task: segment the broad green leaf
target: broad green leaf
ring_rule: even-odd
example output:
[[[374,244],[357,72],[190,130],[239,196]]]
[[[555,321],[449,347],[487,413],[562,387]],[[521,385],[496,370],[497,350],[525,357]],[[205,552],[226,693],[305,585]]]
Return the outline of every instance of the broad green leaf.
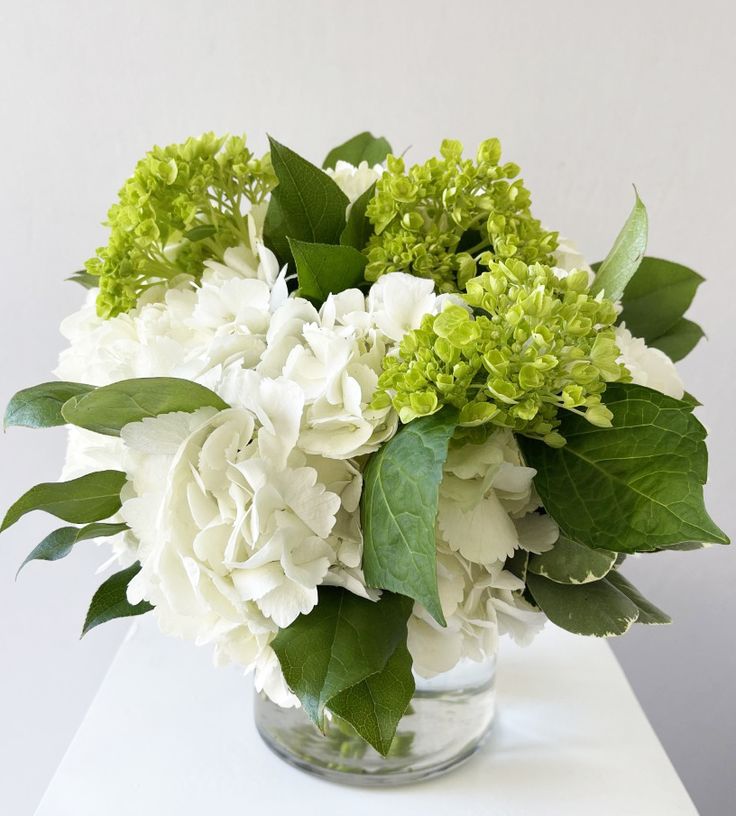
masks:
[[[639,611],[637,619],[637,623],[648,625],[661,624],[667,624],[671,623],[671,618],[665,613],[641,595],[638,589],[631,584],[619,571],[612,571],[607,576],[606,580],[631,600],[637,607]]]
[[[690,353],[704,335],[703,331],[699,325],[687,319],[682,318],[664,334],[654,339],[649,345],[658,348],[670,357],[675,362],[684,358]]]
[[[552,549],[539,555],[530,555],[528,571],[556,582],[566,584],[583,584],[602,579],[615,565],[617,553],[602,549],[593,549],[561,535]]]
[[[192,412],[207,405],[223,411],[228,406],[219,396],[202,385],[183,379],[165,377],[124,380],[95,389],[78,397],[74,397],[64,404],[62,413],[66,421],[72,424],[101,434],[117,436],[124,425],[147,418],[173,412]]]
[[[96,288],[99,284],[100,279],[99,276],[90,274],[84,270],[80,270],[65,279],[67,281],[76,283],[82,286],[83,288],[88,289]]]
[[[412,673],[412,658],[405,644],[399,643],[383,669],[337,695],[330,700],[329,707],[332,712],[350,723],[357,733],[383,756],[388,754],[399,723],[407,709],[414,693],[415,685]]]
[[[355,136],[333,149],[329,152],[322,165],[324,169],[334,169],[338,161],[345,161],[357,167],[364,160],[371,166],[382,163],[388,154],[392,152],[391,145],[384,137],[376,137],[366,131]]]
[[[580,635],[606,637],[623,635],[639,617],[639,608],[631,599],[612,584],[607,578],[589,583],[575,585],[558,583],[530,572],[527,577],[527,586],[536,604],[554,624],[566,630]]]
[[[55,561],[66,557],[71,551],[76,543],[80,541],[115,535],[129,528],[125,523],[98,523],[88,524],[83,528],[73,527],[63,527],[54,531],[44,538],[32,551],[20,566],[16,574],[16,579],[24,566],[33,560]]]
[[[91,473],[69,481],[38,484],[30,489],[13,504],[7,512],[0,528],[0,532],[10,527],[24,515],[35,510],[42,510],[66,521],[74,523],[87,523],[103,520],[113,515],[121,507],[120,491],[126,480],[126,473],[110,470]]]
[[[613,428],[597,428],[578,415],[565,414],[559,431],[567,441],[565,447],[554,449],[537,440],[518,437],[528,465],[536,469],[535,486],[548,513],[553,517],[567,537],[595,548],[627,553],[657,550],[688,541],[728,544],[728,538],[711,520],[704,507],[702,487],[707,477],[707,454],[704,428],[692,413],[692,406],[639,385],[615,383],[607,386],[605,404],[613,413]]]
[[[614,301],[620,299],[642,260],[647,245],[648,222],[646,209],[635,189],[635,205],[605,260],[600,264],[591,289],[592,295],[604,290],[605,297]]]
[[[267,244],[275,253],[282,263],[291,263],[292,258],[288,238],[311,243],[337,244],[346,222],[345,215],[349,199],[328,175],[289,149],[270,138],[272,164],[279,183],[272,193],[264,224],[264,236]]]
[[[37,428],[58,426],[66,424],[61,412],[62,405],[73,397],[94,390],[94,386],[84,384],[61,381],[54,381],[37,385],[17,392],[11,399],[7,407],[4,420],[4,427],[19,426]]]
[[[129,583],[141,569],[140,564],[136,562],[131,566],[110,576],[98,589],[93,596],[82,631],[82,637],[93,628],[114,619],[140,615],[152,610],[153,606],[145,601],[132,605],[128,602],[126,593]]]
[[[353,203],[347,218],[347,223],[340,237],[340,244],[353,247],[358,250],[362,250],[367,244],[370,237],[374,233],[374,228],[366,214],[367,207],[375,192],[375,182]]]
[[[280,630],[271,644],[278,658],[288,686],[301,702],[306,713],[320,729],[324,727],[324,711],[334,697],[383,670],[398,647],[406,644],[406,623],[412,608],[410,599],[385,592],[377,603],[357,596],[342,588],[320,587],[318,605],[308,614],[300,616],[289,626]],[[341,716],[352,722],[349,709],[343,705]]]
[[[435,526],[438,503],[438,493],[449,444],[458,420],[456,409],[446,407],[438,413],[417,419],[406,425],[371,457],[364,473],[364,488],[361,501],[361,514],[364,538],[363,568],[368,585],[397,592],[419,601],[441,625],[445,624],[437,587]]]
[[[660,336],[666,333],[680,320],[691,304],[699,285],[703,282],[703,278],[696,272],[680,264],[652,257],[644,257],[636,272],[626,287],[622,300],[623,310],[619,318],[634,335],[643,338],[649,345]]]
[[[295,262],[299,285],[298,294],[313,301],[318,306],[324,302],[330,293],[337,293],[347,289],[360,286],[364,281],[364,269],[368,259],[354,247],[329,244],[306,243],[291,239],[289,241]]]

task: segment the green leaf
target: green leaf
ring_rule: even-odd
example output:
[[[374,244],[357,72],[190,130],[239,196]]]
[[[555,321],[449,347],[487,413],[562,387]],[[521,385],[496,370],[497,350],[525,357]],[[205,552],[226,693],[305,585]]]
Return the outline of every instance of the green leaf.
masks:
[[[406,622],[413,606],[409,599],[386,592],[375,602],[357,596],[342,588],[320,587],[318,605],[308,614],[300,616],[289,626],[279,631],[271,645],[276,653],[289,688],[299,698],[306,713],[318,727],[324,728],[324,711],[336,696],[362,683],[373,675],[383,671],[398,648],[406,645]],[[341,716],[353,724],[353,704],[341,698],[340,704]],[[407,672],[398,655],[389,668],[390,673]],[[380,701],[396,715],[396,697]],[[381,715],[384,725],[390,712]],[[362,697],[361,690],[356,688],[355,696]],[[375,689],[379,689],[381,681],[377,680]],[[402,687],[408,681],[403,676]],[[382,725],[381,730],[385,737],[385,729]],[[411,665],[407,675],[411,677]]]
[[[337,293],[347,289],[359,286],[364,282],[364,269],[368,259],[354,247],[337,245],[305,243],[290,238],[289,242],[295,262],[299,285],[298,292],[299,296],[310,299],[318,306],[324,302],[330,293]]]
[[[699,325],[687,319],[682,318],[664,334],[654,339],[649,345],[658,348],[670,357],[675,362],[684,358],[690,353],[704,335],[703,331]]]
[[[331,150],[326,157],[322,165],[324,169],[334,169],[338,161],[345,161],[357,167],[362,161],[366,161],[369,166],[382,163],[388,154],[392,152],[391,145],[384,137],[376,137],[366,131],[355,136]]]
[[[603,290],[606,298],[614,301],[620,299],[642,260],[647,245],[648,221],[646,209],[635,189],[635,204],[629,216],[609,253],[598,269],[591,291],[594,295]]]
[[[583,584],[602,579],[614,566],[618,554],[604,549],[593,549],[561,535],[552,549],[539,555],[530,555],[528,571],[559,583],[570,584]]]
[[[559,431],[567,441],[565,447],[554,449],[537,440],[518,437],[528,465],[536,469],[535,486],[548,513],[553,517],[567,537],[592,547],[619,552],[651,551],[690,541],[728,544],[728,538],[711,520],[704,507],[702,487],[707,477],[707,454],[704,428],[692,413],[692,406],[639,385],[615,383],[609,385],[605,393],[605,404],[613,413],[613,428],[595,428],[582,417],[565,413]]]
[[[527,577],[527,585],[536,604],[554,624],[568,631],[581,635],[603,637],[617,636],[625,633],[638,618],[639,612],[637,605],[606,578],[598,581],[576,585],[558,583],[530,572]]]
[[[62,408],[62,414],[66,421],[74,425],[107,435],[117,436],[124,425],[147,418],[173,412],[192,412],[202,407],[210,406],[222,411],[229,407],[219,396],[202,385],[183,379],[164,377],[125,380],[101,387],[80,396],[71,398]]]
[[[141,569],[140,564],[136,562],[131,566],[110,576],[98,589],[93,596],[82,631],[82,637],[93,628],[99,625],[114,619],[140,615],[152,610],[153,606],[145,601],[132,605],[128,602],[126,593],[129,583]]]
[[[641,595],[638,589],[631,584],[619,571],[612,571],[607,577],[608,582],[625,595],[637,606],[638,610],[637,623],[648,625],[667,624],[671,623],[671,618],[665,613]]]
[[[7,407],[4,420],[4,427],[19,426],[37,428],[58,426],[66,424],[61,412],[62,406],[71,398],[91,391],[95,387],[88,385],[62,381],[54,381],[37,385],[17,392],[11,399]]]
[[[74,523],[87,523],[109,518],[121,507],[119,492],[126,480],[126,473],[110,470],[91,473],[69,481],[39,484],[33,487],[14,503],[7,512],[0,528],[0,533],[8,528],[29,512],[36,510],[42,510],[66,521]]]
[[[86,289],[92,289],[98,287],[100,280],[99,276],[90,274],[84,270],[79,270],[64,280],[77,283]]]
[[[364,488],[361,500],[361,514],[364,538],[363,568],[368,586],[387,589],[406,595],[420,602],[441,625],[445,624],[437,587],[435,525],[438,503],[438,493],[449,443],[457,424],[458,414],[454,408],[446,407],[438,413],[417,419],[406,425],[371,457],[364,473]]]
[[[194,243],[213,236],[217,232],[216,227],[210,224],[201,224],[184,233],[185,238]]]
[[[667,332],[680,320],[691,304],[698,287],[704,280],[700,275],[687,267],[673,262],[651,257],[644,257],[636,272],[626,287],[622,300],[623,310],[619,318],[634,335],[644,339],[648,345]]]
[[[350,723],[357,733],[383,756],[388,754],[399,723],[407,709],[414,693],[415,685],[412,673],[412,658],[405,644],[399,644],[382,670],[330,699],[329,707],[332,712]]]
[[[292,258],[288,238],[311,243],[337,244],[345,224],[345,214],[349,199],[328,175],[286,147],[269,138],[273,168],[279,183],[272,193],[264,224],[264,236],[267,244],[275,253],[281,262],[291,264]]]
[[[32,551],[20,566],[16,574],[16,578],[26,564],[34,560],[55,561],[66,557],[71,551],[76,543],[80,541],[102,537],[108,537],[129,529],[126,523],[92,523],[82,528],[74,527],[63,527],[54,531],[44,538]]]
[[[340,237],[340,244],[353,247],[358,250],[362,250],[367,244],[370,237],[374,233],[374,228],[366,214],[367,207],[375,192],[375,182],[354,202],[349,212],[346,225]]]

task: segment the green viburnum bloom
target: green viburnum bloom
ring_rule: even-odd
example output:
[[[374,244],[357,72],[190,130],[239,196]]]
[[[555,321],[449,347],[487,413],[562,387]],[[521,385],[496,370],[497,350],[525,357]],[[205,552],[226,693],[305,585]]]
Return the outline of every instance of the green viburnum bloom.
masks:
[[[430,415],[448,403],[460,409],[460,425],[469,428],[496,424],[541,439],[554,447],[565,444],[557,430],[560,408],[583,414],[594,426],[609,427],[613,415],[600,400],[608,382],[628,379],[628,371],[619,362],[614,330],[616,312],[612,302],[589,294],[588,272],[580,270],[560,279],[549,266],[537,263],[529,265],[513,258],[500,263],[487,253],[478,260],[489,269],[468,282],[462,299],[472,310],[452,302],[438,315],[424,315],[420,328],[405,334],[397,356],[387,356],[374,402],[376,407],[392,403],[405,423],[419,416]]]
[[[367,257],[366,278],[372,282],[387,272],[402,271],[433,279],[439,292],[463,291],[465,282],[476,275],[478,255],[489,251],[497,260],[515,258],[528,263],[551,263],[551,254],[557,245],[557,233],[544,230],[530,212],[530,194],[518,177],[519,167],[512,163],[501,164],[501,144],[495,137],[480,144],[475,161],[462,158],[463,145],[455,140],[444,140],[441,146],[441,158],[433,158],[406,171],[403,159],[391,155],[387,159],[387,170],[377,182],[375,195],[368,204],[367,213],[375,231],[366,248]]]
[[[201,277],[203,261],[208,258],[221,258],[227,248],[240,244],[249,245],[249,231],[242,205],[260,203],[276,183],[268,154],[258,160],[247,147],[244,137],[220,137],[208,132],[198,139],[190,138],[184,143],[154,148],[139,161],[133,174],[119,192],[118,200],[109,210],[107,224],[111,230],[108,245],[101,247],[85,265],[88,272],[101,278],[97,305],[99,316],[110,317],[133,308],[141,294],[150,286],[183,274]]]

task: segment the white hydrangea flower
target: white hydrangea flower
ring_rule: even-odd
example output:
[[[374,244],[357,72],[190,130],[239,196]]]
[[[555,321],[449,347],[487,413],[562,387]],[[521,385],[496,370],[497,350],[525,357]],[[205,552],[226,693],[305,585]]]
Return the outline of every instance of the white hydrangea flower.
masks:
[[[336,164],[335,168],[329,168],[325,171],[335,182],[342,191],[349,198],[348,213],[353,203],[377,181],[385,171],[381,163],[370,167],[366,161],[361,161],[357,167],[348,162],[340,160]]]
[[[634,383],[651,388],[676,399],[681,399],[684,394],[684,384],[672,360],[663,352],[656,348],[648,347],[643,339],[634,337],[624,324],[616,326],[616,343],[620,351],[619,363],[623,363],[630,373]]]
[[[544,615],[529,605],[520,595],[525,582],[503,569],[500,561],[488,568],[469,561],[438,541],[438,585],[441,603],[447,626],[441,627],[420,604],[416,604],[408,622],[407,644],[413,659],[413,668],[420,676],[429,678],[450,670],[463,658],[481,661],[496,653],[499,635],[508,634],[522,645],[528,644],[541,629],[546,619]]]
[[[334,461],[321,473],[297,446],[303,397],[297,385],[286,380],[271,381],[252,374],[250,408],[202,409],[191,414],[169,414],[126,425],[121,434],[126,450],[125,462],[132,490],[126,492],[121,514],[139,540],[137,555],[142,569],[128,588],[131,603],[146,598],[154,607],[163,630],[202,643],[214,643],[219,660],[261,666],[260,681],[269,693],[275,678],[267,645],[278,629],[288,626],[298,615],[308,613],[318,601],[317,588],[335,567],[339,583],[341,569],[359,566],[362,552],[360,540],[351,542],[349,532],[335,527],[339,516],[354,514],[361,488],[361,474],[351,463]],[[277,683],[274,697],[282,696]]]
[[[427,678],[449,670],[463,657],[478,661],[496,652],[498,635],[509,633],[518,643],[527,644],[542,627],[546,617],[521,598],[524,582],[504,569],[504,562],[520,548],[532,553],[540,553],[552,548],[559,535],[558,527],[550,517],[536,512],[540,504],[532,483],[536,470],[524,466],[520,451],[510,431],[497,430],[482,444],[465,444],[451,447],[444,469],[444,478],[440,487],[437,525],[438,587],[447,627],[440,627],[422,605],[417,603],[409,620],[409,646],[417,673]]]

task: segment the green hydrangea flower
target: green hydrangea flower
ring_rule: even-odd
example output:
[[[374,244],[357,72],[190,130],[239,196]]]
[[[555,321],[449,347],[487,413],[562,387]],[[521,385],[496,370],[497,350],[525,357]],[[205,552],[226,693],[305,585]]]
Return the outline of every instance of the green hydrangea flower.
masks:
[[[512,163],[501,164],[501,143],[495,138],[484,141],[477,150],[476,162],[462,158],[463,145],[456,140],[444,140],[441,146],[441,158],[433,158],[406,171],[403,159],[393,156],[387,157],[387,170],[377,182],[375,195],[368,204],[367,214],[375,230],[366,248],[368,259],[366,278],[373,282],[387,272],[402,271],[433,279],[439,292],[462,292],[466,281],[476,275],[477,256],[485,250],[500,260],[514,257],[527,263],[551,262],[551,254],[557,245],[557,233],[546,231],[530,212],[530,194],[518,177],[519,167]]]
[[[239,244],[249,244],[247,221],[243,213],[244,203],[259,204],[276,184],[269,155],[257,160],[246,146],[244,137],[220,137],[209,132],[198,139],[190,138],[184,143],[154,148],[139,161],[132,176],[120,190],[118,200],[109,210],[107,224],[111,230],[108,245],[101,247],[85,265],[88,272],[100,277],[100,291],[97,303],[99,316],[109,317],[131,309],[146,288],[184,273],[201,278],[203,261],[208,258],[221,258],[226,248]]]
[[[629,372],[616,361],[619,355],[613,327],[617,315],[612,301],[590,295],[587,271],[578,270],[560,279],[548,265],[511,259],[499,263],[488,252],[478,260],[489,269],[468,282],[463,300],[473,311],[460,304],[450,304],[438,315],[425,315],[419,329],[409,332],[401,342],[398,355],[386,357],[375,400],[376,407],[392,403],[404,422],[433,413],[448,403],[460,409],[460,425],[469,428],[494,424],[546,440],[549,445],[560,446],[565,442],[557,431],[559,410],[565,409],[584,415],[593,425],[610,426],[612,414],[600,400],[607,383],[627,378]]]

